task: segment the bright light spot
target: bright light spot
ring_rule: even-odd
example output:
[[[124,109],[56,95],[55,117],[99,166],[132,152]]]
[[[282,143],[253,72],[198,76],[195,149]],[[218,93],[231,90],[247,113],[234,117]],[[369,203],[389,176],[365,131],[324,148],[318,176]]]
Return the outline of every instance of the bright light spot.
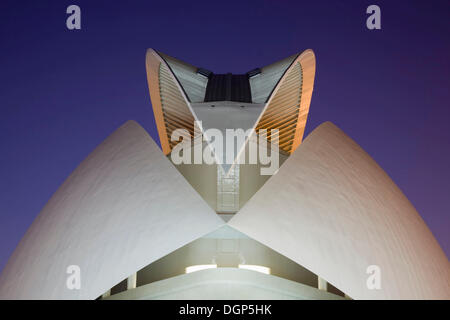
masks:
[[[197,265],[186,267],[185,272],[187,273],[191,273],[193,272],[202,270],[207,269],[217,268],[217,264],[206,264],[204,265]]]
[[[252,270],[255,271],[266,274],[270,274],[270,268],[256,265],[244,265],[240,264],[238,267],[242,269]]]

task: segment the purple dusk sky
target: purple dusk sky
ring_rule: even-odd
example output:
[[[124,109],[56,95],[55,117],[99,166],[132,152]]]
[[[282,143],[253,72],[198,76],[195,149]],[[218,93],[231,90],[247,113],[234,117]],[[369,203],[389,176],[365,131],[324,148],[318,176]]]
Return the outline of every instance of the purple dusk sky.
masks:
[[[394,180],[420,213],[448,256],[450,252],[449,220],[450,174],[449,84],[450,64],[450,5],[448,1],[274,1],[98,1],[17,1],[1,0],[0,5],[1,65],[0,80],[0,271],[26,230],[52,195],[83,159],[112,132],[127,120],[137,120],[157,141],[157,137],[146,79],[144,60],[146,49],[151,47],[196,65],[221,73],[229,72],[240,73],[263,66],[309,48],[315,51],[317,62],[317,70],[306,135],[324,121],[332,121],[364,148]],[[82,30],[70,31],[66,28],[66,7],[71,4],[80,5],[82,14]],[[366,29],[366,7],[377,3],[381,8],[382,29],[373,31]]]

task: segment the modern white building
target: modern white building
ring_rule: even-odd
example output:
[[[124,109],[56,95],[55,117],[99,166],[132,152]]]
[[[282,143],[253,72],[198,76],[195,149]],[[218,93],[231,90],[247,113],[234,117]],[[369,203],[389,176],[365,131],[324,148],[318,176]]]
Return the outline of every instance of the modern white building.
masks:
[[[448,259],[418,213],[396,185],[366,152],[337,127],[328,122],[319,126],[302,142],[314,84],[315,58],[311,50],[240,75],[216,74],[150,49],[145,56],[149,87],[161,148],[135,121],[129,121],[114,132],[87,157],[55,193],[33,223],[14,252],[0,277],[0,299],[450,299],[450,271]],[[216,128],[219,133],[238,128],[251,131],[245,140],[237,142],[233,149],[214,149],[207,130]],[[254,145],[260,146],[262,139],[268,142],[264,151],[276,156],[280,167],[273,175],[260,174],[269,164],[259,160],[253,164],[240,160],[248,158]],[[174,163],[172,153],[180,151],[179,146],[192,151],[192,159],[197,149],[215,151],[213,164]],[[184,140],[172,141],[172,133],[181,128]]]

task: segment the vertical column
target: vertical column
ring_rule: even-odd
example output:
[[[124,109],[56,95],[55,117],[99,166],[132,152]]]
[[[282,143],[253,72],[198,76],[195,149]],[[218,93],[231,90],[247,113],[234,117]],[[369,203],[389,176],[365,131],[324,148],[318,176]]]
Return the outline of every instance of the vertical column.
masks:
[[[102,299],[105,298],[109,297],[111,294],[111,289],[107,291],[102,295]]]
[[[127,278],[127,290],[133,289],[136,288],[137,280],[137,273],[135,273],[131,275]]]
[[[226,168],[228,170],[227,174],[221,164],[217,164],[217,212],[222,213],[236,213],[239,209],[239,164],[235,164],[233,168],[228,169],[228,165]]]
[[[318,277],[318,289],[320,290],[327,291],[327,281],[320,277]]]

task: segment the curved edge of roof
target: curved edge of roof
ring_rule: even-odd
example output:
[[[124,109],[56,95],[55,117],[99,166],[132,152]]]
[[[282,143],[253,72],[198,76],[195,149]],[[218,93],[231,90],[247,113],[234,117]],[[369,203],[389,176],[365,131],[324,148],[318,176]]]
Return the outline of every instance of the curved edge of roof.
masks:
[[[169,154],[171,150],[168,140],[163,138],[166,136],[166,128],[164,120],[162,105],[162,100],[160,95],[159,80],[159,67],[161,63],[169,69],[171,76],[190,111],[195,121],[199,121],[192,107],[189,99],[183,87],[178,79],[175,75],[172,69],[166,61],[156,50],[149,48],[146,53],[146,58],[145,62],[146,66],[147,79],[152,106],[161,146],[161,147],[165,155]]]
[[[314,51],[311,49],[307,49],[300,53],[297,53],[292,61],[283,73],[281,77],[278,80],[275,85],[266,99],[265,103],[267,104],[273,97],[275,93],[279,88],[282,81],[285,76],[296,62],[304,63],[306,60],[311,59],[308,63],[307,67],[311,69],[312,73],[313,71],[312,78],[307,80],[312,80],[313,83],[314,81],[315,71],[315,67],[316,61]]]
[[[165,59],[161,53],[155,50],[154,51],[165,63],[169,69],[172,74],[174,78],[177,82],[180,89],[181,90],[183,91],[185,99],[190,103],[191,103],[191,100],[180,80],[175,73],[170,63]],[[181,60],[177,59],[177,60],[181,62]],[[175,59],[174,57],[173,59]],[[184,61],[183,63],[185,63]]]
[[[270,93],[268,95],[264,103],[267,104],[274,94],[274,93],[279,87],[282,80],[291,68],[296,61],[297,61],[299,56],[301,55],[298,52],[290,63],[288,67],[284,70],[281,76],[278,80],[275,85],[272,89]]]
[[[375,161],[355,142],[332,123],[326,122],[315,129],[283,165],[227,224],[305,267],[354,299],[450,299],[450,269],[447,257],[419,214],[403,193]],[[370,276],[367,268],[374,265],[379,267],[381,279],[381,288],[370,290],[366,284]]]
[[[308,49],[297,55],[296,56],[285,71],[279,80],[266,100],[265,105],[253,129],[257,127],[264,114],[278,91],[282,86],[285,79],[298,62],[302,71],[302,80],[299,112],[291,154],[300,145],[303,139],[304,131],[306,124],[307,116],[309,111],[314,85],[316,65],[316,60],[314,52],[312,49]]]
[[[0,277],[0,299],[95,299],[124,279],[154,261],[202,236],[215,230],[224,224],[223,220],[211,209],[167,159],[145,130],[134,121],[128,121],[105,140],[78,166],[54,194],[34,221],[11,256]],[[66,284],[70,275],[67,268],[72,265],[78,266],[81,278],[81,289],[69,290]]]

